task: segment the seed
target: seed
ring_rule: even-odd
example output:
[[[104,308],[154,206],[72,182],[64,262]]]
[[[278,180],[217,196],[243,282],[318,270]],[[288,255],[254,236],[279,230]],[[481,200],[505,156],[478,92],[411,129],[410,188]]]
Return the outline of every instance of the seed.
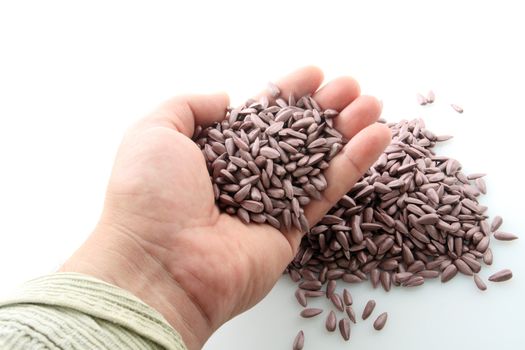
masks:
[[[343,300],[345,305],[348,306],[353,304],[353,300],[351,295],[349,291],[345,288],[343,291]]]
[[[332,293],[330,297],[330,299],[334,306],[340,311],[344,311],[344,308],[342,300],[339,294],[335,293]]]
[[[304,333],[301,329],[301,331],[299,331],[294,340],[293,345],[293,350],[302,350],[304,346]]]
[[[315,291],[320,290],[322,285],[320,281],[304,281],[300,283],[299,288],[306,290]]]
[[[441,282],[444,283],[445,283],[451,280],[456,275],[458,270],[455,265],[451,264],[450,263],[443,271],[441,277]]]
[[[438,222],[439,220],[439,215],[435,214],[424,214],[426,215],[422,215],[416,222],[422,225],[432,225]]]
[[[480,277],[476,274],[474,276],[474,281],[476,285],[478,288],[479,289],[483,291],[487,289],[487,287],[486,285]]]
[[[330,311],[326,319],[325,326],[328,331],[331,332],[335,331],[337,324],[337,319],[334,311]]]
[[[484,173],[474,173],[467,176],[468,181],[469,180],[473,180],[484,177],[485,176],[487,175]]]
[[[307,301],[306,297],[305,292],[304,290],[298,288],[297,290],[296,288],[295,296],[298,302],[301,306],[306,307],[307,305]]]
[[[265,131],[266,134],[269,135],[273,135],[279,132],[283,128],[284,122],[280,121],[282,122],[277,122],[269,126]]]
[[[241,206],[245,209],[250,212],[256,213],[260,213],[264,211],[264,206],[262,202],[260,202],[252,200],[245,200],[241,202]]]
[[[518,239],[518,236],[514,235],[515,234],[500,231],[496,231],[495,233],[494,231],[494,238],[498,240],[505,241],[509,241],[513,240]]]
[[[426,99],[426,103],[432,104],[435,100],[435,95],[433,91],[431,90],[430,90],[427,95]]]
[[[303,310],[302,310],[300,314],[302,318],[311,318],[316,316],[322,313],[323,311],[322,309],[318,308],[307,308]]]
[[[493,257],[492,250],[489,248],[488,248],[483,255],[483,260],[486,265],[491,265],[493,262]]]
[[[458,271],[466,275],[470,275],[469,276],[473,275],[473,273],[471,269],[464,260],[457,259],[454,261],[454,265],[457,267]]]
[[[374,322],[374,324],[373,325],[376,330],[382,330],[386,323],[388,316],[389,315],[385,312],[379,315]]]
[[[261,148],[260,149],[259,153],[263,156],[271,159],[275,159],[280,157],[280,153],[276,150],[272,148],[266,146]]]
[[[427,104],[427,100],[422,94],[418,93],[417,95],[416,93],[416,97],[418,104],[422,105],[426,105]]]
[[[342,336],[345,341],[348,341],[350,337],[350,326],[349,319],[344,317],[339,321],[339,326],[340,332]]]
[[[503,220],[501,216],[495,216],[492,221],[492,223],[490,229],[491,232],[494,232],[499,229],[503,222]]]
[[[476,250],[482,253],[483,253],[487,250],[490,240],[491,239],[487,236],[484,236],[479,242],[476,247]]]
[[[506,281],[512,278],[512,271],[509,269],[503,269],[491,275],[488,279],[489,281],[494,282],[499,282]]]
[[[355,324],[356,324],[356,316],[354,311],[352,307],[351,306],[347,306],[346,305],[345,310],[350,320]]]
[[[459,106],[455,104],[451,104],[451,107],[457,112],[461,114],[462,112],[463,114],[464,109]]]
[[[373,300],[369,300],[365,306],[365,307],[362,314],[362,319],[365,320],[371,315],[376,305],[376,304],[375,300],[371,299]]]

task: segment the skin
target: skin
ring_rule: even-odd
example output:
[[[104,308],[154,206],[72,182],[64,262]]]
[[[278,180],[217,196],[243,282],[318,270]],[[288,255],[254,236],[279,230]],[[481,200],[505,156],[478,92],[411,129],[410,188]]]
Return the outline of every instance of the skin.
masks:
[[[235,217],[220,213],[214,202],[213,193],[203,155],[190,138],[196,125],[209,125],[224,118],[229,99],[226,94],[181,96],[173,98],[128,130],[118,151],[107,190],[103,212],[94,232],[59,270],[88,274],[128,290],[161,313],[180,334],[189,349],[200,349],[213,332],[224,323],[259,302],[272,288],[296,253],[303,233],[295,230],[284,234],[268,225],[244,224]],[[322,108],[332,108],[341,111],[334,125],[349,141],[344,148],[332,161],[325,174],[329,184],[321,200],[312,202],[304,209],[310,225],[314,225],[375,161],[390,141],[389,128],[376,122],[381,112],[381,103],[374,97],[360,95],[359,83],[348,77],[337,78],[319,89],[323,79],[322,71],[315,67],[305,67],[294,72],[277,82],[284,97],[293,92],[297,97],[311,92]]]

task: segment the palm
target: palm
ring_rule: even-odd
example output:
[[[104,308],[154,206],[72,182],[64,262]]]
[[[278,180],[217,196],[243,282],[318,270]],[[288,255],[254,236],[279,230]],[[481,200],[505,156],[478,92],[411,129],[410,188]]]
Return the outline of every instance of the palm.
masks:
[[[196,145],[188,138],[174,130],[162,127],[154,127],[139,132],[129,140],[136,146],[131,149],[124,145],[119,153],[108,191],[109,204],[129,217],[134,217],[132,231],[141,236],[147,235],[150,250],[162,256],[170,271],[181,286],[207,315],[213,315],[214,321],[226,320],[252,305],[267,293],[292,257],[292,249],[287,239],[279,231],[268,225],[245,225],[236,218],[220,213],[214,202],[213,193],[203,155]],[[255,280],[252,276],[262,276]],[[217,300],[225,301],[218,304]]]

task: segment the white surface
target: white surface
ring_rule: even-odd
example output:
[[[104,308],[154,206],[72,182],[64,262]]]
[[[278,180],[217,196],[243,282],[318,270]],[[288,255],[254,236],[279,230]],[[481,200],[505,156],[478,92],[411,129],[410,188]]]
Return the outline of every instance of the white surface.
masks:
[[[115,150],[126,127],[167,97],[184,92],[228,91],[237,103],[263,87],[266,82],[304,64],[317,64],[325,70],[327,78],[349,74],[359,79],[364,92],[378,95],[385,103],[384,116],[391,120],[423,116],[432,131],[455,135],[455,139],[440,149],[440,153],[458,158],[468,172],[487,172],[488,195],[482,200],[491,215],[502,214],[505,230],[523,235],[523,160],[523,83],[525,79],[522,38],[525,28],[518,2],[416,1],[265,2],[251,3],[148,1],[1,1],[0,8],[0,270],[2,278],[0,293],[31,277],[53,271],[84,240],[96,222]],[[327,335],[323,328],[324,318],[304,320],[296,316],[300,310],[293,297],[294,284],[283,279],[262,303],[225,325],[209,341],[205,349],[289,349],[298,329],[306,330],[306,349],[461,349],[518,349],[525,341],[522,316],[525,304],[524,245],[522,240],[512,243],[494,242],[495,264],[481,273],[484,278],[499,268],[511,267],[516,278],[500,285],[490,284],[487,293],[478,292],[471,280],[461,276],[445,286],[435,282],[413,290],[395,290],[388,294],[365,285],[351,287],[359,314],[368,297],[377,299],[377,311],[389,311],[389,320],[384,330],[376,335],[370,319],[353,327],[351,342],[346,345],[338,335]],[[438,96],[435,105],[424,109],[415,103],[414,93],[432,88]],[[465,113],[459,116],[447,104],[456,102],[465,108]]]

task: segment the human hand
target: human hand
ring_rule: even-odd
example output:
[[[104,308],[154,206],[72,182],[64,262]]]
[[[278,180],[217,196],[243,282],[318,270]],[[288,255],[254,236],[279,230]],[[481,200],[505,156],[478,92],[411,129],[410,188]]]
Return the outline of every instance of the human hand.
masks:
[[[105,205],[101,220],[92,235],[60,270],[89,274],[128,290],[159,311],[181,335],[189,349],[201,348],[210,335],[222,324],[260,301],[274,285],[296,253],[302,236],[298,229],[283,233],[266,224],[244,224],[236,217],[220,213],[214,199],[212,187],[202,152],[190,138],[196,125],[206,126],[224,118],[229,101],[225,94],[175,97],[129,130],[120,146],[107,190]],[[298,97],[311,93],[322,107],[342,111],[335,121],[335,127],[350,141],[332,161],[325,174],[329,184],[320,201],[313,200],[304,210],[308,221],[312,226],[346,193],[377,158],[390,141],[389,128],[375,122],[382,111],[378,99],[359,95],[359,85],[351,78],[339,78],[318,89],[322,81],[322,72],[312,66],[294,72],[277,83],[285,97],[292,93]]]

